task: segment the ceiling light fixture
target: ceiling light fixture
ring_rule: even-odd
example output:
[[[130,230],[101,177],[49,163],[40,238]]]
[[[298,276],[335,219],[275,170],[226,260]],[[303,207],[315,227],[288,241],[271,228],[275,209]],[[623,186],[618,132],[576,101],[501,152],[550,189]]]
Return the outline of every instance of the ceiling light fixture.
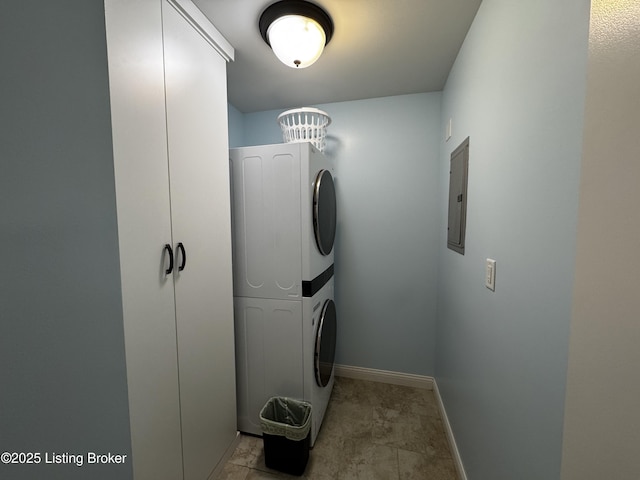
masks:
[[[278,59],[291,68],[305,68],[313,64],[321,55],[325,45],[330,41],[334,31],[333,21],[326,11],[317,5],[303,0],[282,0],[266,7],[259,20],[259,29],[263,39],[271,47]]]

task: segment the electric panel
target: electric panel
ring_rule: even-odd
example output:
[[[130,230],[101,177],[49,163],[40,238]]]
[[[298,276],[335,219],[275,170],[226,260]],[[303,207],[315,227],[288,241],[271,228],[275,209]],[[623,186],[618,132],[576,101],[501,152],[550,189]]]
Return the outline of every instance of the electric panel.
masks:
[[[469,136],[458,146],[451,155],[450,166],[449,189],[448,216],[448,224],[447,247],[452,250],[464,255],[465,243],[466,218],[467,196],[467,185],[469,154]]]

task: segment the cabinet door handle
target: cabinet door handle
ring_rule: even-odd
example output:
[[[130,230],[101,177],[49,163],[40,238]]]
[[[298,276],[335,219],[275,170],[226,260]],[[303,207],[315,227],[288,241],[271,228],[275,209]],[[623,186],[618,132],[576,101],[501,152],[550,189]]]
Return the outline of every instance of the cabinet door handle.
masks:
[[[169,265],[165,272],[167,275],[172,273],[173,269],[174,260],[173,251],[170,244],[165,244],[164,249],[164,251],[168,252],[169,260]]]
[[[177,244],[177,248],[181,253],[182,260],[180,265],[178,269],[178,271],[183,271],[186,265],[186,252],[184,246],[182,242],[181,242]]]

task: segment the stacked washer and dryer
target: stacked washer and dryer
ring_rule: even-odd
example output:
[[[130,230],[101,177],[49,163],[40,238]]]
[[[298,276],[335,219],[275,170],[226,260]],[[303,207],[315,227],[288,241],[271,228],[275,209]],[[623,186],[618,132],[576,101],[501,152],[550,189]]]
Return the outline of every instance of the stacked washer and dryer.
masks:
[[[311,446],[314,444],[324,416],[334,382],[333,367],[336,337],[336,313],[334,301],[333,246],[336,228],[336,203],[332,163],[312,143],[302,142],[230,149],[232,176],[234,251],[234,290],[238,414],[239,431],[261,435],[259,411],[272,396],[283,396],[308,401],[312,406]]]

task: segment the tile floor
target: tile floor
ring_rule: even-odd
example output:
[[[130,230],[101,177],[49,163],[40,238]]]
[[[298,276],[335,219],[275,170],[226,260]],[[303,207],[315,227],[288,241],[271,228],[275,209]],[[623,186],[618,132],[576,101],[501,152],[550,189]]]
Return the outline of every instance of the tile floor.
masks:
[[[457,480],[455,468],[433,391],[346,378],[337,376],[335,385],[322,427],[310,455],[306,470],[302,477],[295,477],[269,469],[265,466],[262,438],[243,435],[239,444],[220,476],[220,480],[247,480],[274,479],[347,480],[354,479],[377,480]]]

